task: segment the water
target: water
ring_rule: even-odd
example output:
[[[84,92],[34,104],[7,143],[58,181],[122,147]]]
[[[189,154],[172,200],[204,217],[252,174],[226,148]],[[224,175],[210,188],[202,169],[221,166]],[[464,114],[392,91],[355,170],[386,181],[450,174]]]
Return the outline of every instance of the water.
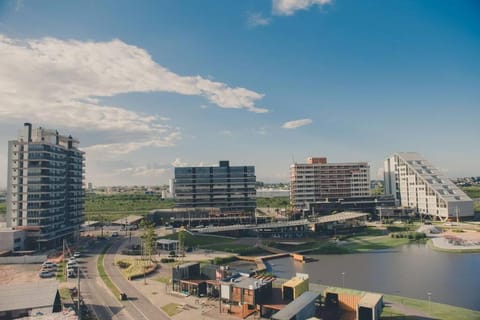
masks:
[[[318,259],[318,261],[302,264],[290,258],[283,258],[267,261],[267,268],[280,278],[291,278],[296,272],[309,273],[311,283],[335,286],[341,286],[344,280],[345,287],[368,291],[379,292],[426,300],[428,299],[427,293],[431,292],[432,301],[463,307],[480,311],[480,254],[460,254],[439,252],[431,250],[428,246],[422,244],[407,245],[391,250],[356,254],[338,255],[308,255]]]

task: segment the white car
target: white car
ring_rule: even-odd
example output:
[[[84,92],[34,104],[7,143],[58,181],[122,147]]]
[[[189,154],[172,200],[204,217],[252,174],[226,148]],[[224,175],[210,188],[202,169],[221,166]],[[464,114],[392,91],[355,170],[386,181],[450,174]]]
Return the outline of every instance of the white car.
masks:
[[[58,264],[49,261],[45,261],[44,263],[43,261],[42,267],[55,267],[56,269],[57,265]]]
[[[81,253],[77,251],[75,253],[74,251],[73,257],[75,258],[79,258],[81,255]]]

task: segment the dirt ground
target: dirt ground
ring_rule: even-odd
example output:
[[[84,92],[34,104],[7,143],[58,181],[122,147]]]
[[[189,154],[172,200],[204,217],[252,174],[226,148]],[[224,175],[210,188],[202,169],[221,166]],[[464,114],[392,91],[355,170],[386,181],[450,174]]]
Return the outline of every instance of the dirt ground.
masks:
[[[37,282],[42,280],[38,275],[41,268],[39,264],[17,264],[13,265],[0,265],[0,285],[19,283],[32,282]]]

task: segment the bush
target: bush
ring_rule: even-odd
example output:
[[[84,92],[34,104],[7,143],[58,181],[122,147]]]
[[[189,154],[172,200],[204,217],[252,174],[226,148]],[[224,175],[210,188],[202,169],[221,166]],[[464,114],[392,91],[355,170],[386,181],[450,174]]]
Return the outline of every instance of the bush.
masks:
[[[117,262],[117,266],[121,268],[122,269],[126,269],[131,266],[131,263],[121,260],[120,260],[118,261]]]
[[[393,238],[406,238],[412,240],[419,240],[425,238],[426,238],[426,234],[422,232],[398,232],[396,233],[392,233],[389,235]]]
[[[173,258],[161,258],[160,262],[163,263],[168,263],[175,262],[175,259]]]

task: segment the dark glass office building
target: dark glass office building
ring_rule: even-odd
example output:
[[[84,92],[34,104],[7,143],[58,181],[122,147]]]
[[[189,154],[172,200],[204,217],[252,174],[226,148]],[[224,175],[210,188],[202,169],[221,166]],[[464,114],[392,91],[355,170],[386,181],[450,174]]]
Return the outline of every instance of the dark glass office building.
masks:
[[[179,167],[175,168],[175,173],[174,188],[177,208],[203,208],[207,207],[220,209],[221,213],[238,213],[249,212],[253,213],[256,207],[256,192],[255,187],[256,179],[254,166],[230,166],[229,161],[220,161],[218,167]]]

